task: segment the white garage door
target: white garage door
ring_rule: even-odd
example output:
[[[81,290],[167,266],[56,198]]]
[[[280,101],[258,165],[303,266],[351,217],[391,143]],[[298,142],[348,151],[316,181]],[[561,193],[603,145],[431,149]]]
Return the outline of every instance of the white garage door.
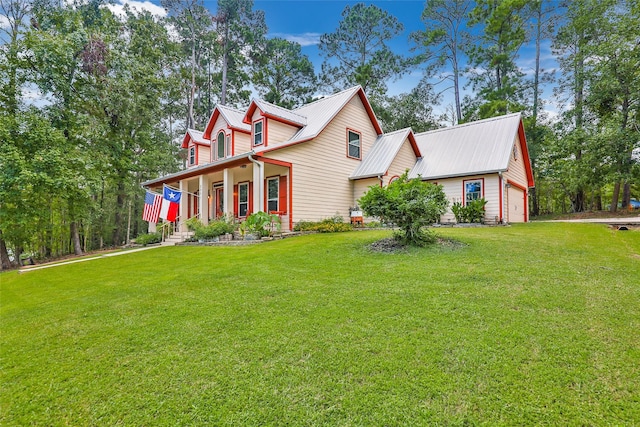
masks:
[[[508,222],[514,223],[521,222],[525,222],[525,206],[524,191],[520,189],[513,186],[509,186],[507,194],[508,212]]]

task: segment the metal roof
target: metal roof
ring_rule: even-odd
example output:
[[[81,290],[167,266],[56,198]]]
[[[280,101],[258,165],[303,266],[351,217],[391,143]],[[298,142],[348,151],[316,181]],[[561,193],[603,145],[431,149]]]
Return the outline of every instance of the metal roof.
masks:
[[[508,168],[510,154],[521,122],[521,112],[474,122],[417,134],[415,136],[418,145],[424,157],[419,159],[409,174],[410,178],[420,176],[425,179],[438,179],[450,177],[480,174],[504,171]]]
[[[195,130],[196,129],[188,129],[187,131],[191,137],[192,140],[196,143],[203,145],[210,145],[210,141],[203,138],[203,132]]]
[[[306,117],[288,109],[270,103],[260,99],[253,99],[252,103],[254,103],[265,115],[270,116],[277,119],[278,118],[282,119],[287,122],[301,126],[305,126],[307,123],[307,117]],[[248,108],[248,113],[252,112],[252,108]]]
[[[230,127],[251,132],[251,126],[243,122],[245,112],[234,109],[233,108],[218,104],[216,107]]]
[[[358,179],[374,177],[384,175],[387,171],[403,144],[412,132],[409,127],[404,129],[378,136],[372,147],[349,178],[353,180]]]

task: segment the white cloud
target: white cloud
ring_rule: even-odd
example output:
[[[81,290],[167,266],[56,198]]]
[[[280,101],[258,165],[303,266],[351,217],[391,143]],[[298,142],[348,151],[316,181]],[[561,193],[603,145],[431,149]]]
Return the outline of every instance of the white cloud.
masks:
[[[127,4],[132,10],[143,11],[149,11],[153,15],[160,17],[165,17],[167,13],[164,8],[153,3],[149,1],[123,0],[118,0],[117,3],[112,4],[108,4],[106,7],[113,13],[118,16],[124,16],[124,8]]]
[[[10,23],[8,18],[4,15],[0,14],[0,28],[6,29],[10,28]]]
[[[299,43],[302,47],[306,46],[317,45],[320,41],[321,33],[308,33],[296,34],[278,33],[274,33],[270,36],[282,38],[289,41]]]

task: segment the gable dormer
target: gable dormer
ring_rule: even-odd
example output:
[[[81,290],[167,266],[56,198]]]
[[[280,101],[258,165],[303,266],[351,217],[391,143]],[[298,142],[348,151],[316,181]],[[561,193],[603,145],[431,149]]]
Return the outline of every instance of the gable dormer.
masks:
[[[203,136],[211,141],[210,159],[214,162],[226,158],[250,151],[250,145],[251,127],[243,122],[245,112],[221,105],[217,105],[214,109],[205,129]]]
[[[251,142],[252,148],[261,148],[278,144],[287,141],[293,137],[299,130],[307,125],[307,118],[288,109],[274,105],[262,100],[253,99],[243,119],[244,123],[251,126]]]
[[[203,137],[203,132],[192,129],[188,129],[186,132],[181,145],[182,148],[187,150],[187,167],[193,167],[208,163],[209,159],[210,142]]]

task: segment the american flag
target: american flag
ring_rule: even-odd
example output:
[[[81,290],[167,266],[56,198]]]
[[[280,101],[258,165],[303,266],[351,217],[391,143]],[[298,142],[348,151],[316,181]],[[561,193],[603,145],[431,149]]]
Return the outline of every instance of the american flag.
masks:
[[[147,191],[146,194],[142,220],[146,221],[156,223],[158,222],[162,201],[163,196],[159,194],[154,193]]]

